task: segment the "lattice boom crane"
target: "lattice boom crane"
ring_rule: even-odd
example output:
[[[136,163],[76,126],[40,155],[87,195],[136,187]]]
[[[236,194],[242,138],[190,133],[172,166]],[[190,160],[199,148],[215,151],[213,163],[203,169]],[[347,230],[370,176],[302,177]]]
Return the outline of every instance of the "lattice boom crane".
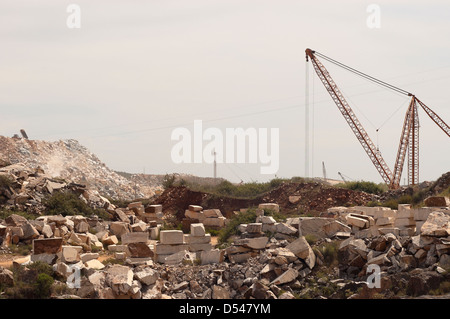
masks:
[[[388,184],[390,189],[397,189],[400,185],[400,180],[407,152],[408,152],[408,178],[410,185],[417,185],[419,178],[419,129],[418,106],[419,104],[431,119],[450,137],[450,127],[433,111],[412,94],[406,91],[370,76],[345,65],[326,56],[310,49],[306,49],[306,60],[311,60],[316,73],[340,111],[377,170],[386,184]],[[400,139],[394,170],[391,171],[381,154],[367,133],[327,70],[318,59],[317,56],[322,58],[358,75],[397,92],[411,97],[411,101],[406,113]]]

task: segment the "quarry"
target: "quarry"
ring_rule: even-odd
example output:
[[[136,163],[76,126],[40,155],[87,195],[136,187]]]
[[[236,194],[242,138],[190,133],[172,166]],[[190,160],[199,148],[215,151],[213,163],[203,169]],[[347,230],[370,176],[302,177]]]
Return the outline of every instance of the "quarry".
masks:
[[[376,194],[330,186],[313,180],[281,181],[260,195],[246,198],[221,196],[191,189],[186,185],[139,184],[140,189],[134,189],[132,181],[110,170],[93,155],[75,141],[47,142],[1,137],[2,164],[0,170],[0,298],[109,299],[227,299],[243,300],[258,299],[380,299],[449,298],[450,242],[450,201],[448,195],[450,173],[445,173],[438,180],[424,185],[420,193],[410,193],[412,189],[398,189]],[[394,198],[415,198],[413,203],[392,203]]]

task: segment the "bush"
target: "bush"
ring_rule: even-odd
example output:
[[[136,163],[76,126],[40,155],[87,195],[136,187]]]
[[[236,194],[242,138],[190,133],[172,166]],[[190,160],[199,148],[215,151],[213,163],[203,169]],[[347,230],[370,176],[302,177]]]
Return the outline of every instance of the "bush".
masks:
[[[378,195],[384,193],[388,188],[386,184],[377,184],[372,182],[364,181],[353,181],[355,182],[350,182],[338,184],[337,183],[336,187],[339,187],[357,191],[360,191],[372,194],[376,194]]]
[[[42,201],[46,208],[46,213],[49,215],[54,215],[71,216],[75,215],[90,216],[96,215],[101,218],[106,220],[110,220],[110,215],[103,209],[93,209],[86,203],[73,193],[56,192]]]
[[[34,262],[25,268],[24,266],[14,267],[12,271],[14,275],[14,286],[9,288],[5,289],[5,295],[10,298],[15,299],[46,299],[50,297],[52,292],[52,286],[54,282],[54,273],[51,266],[42,262]]]
[[[9,176],[5,175],[0,175],[0,188],[5,188],[13,185],[13,181]]]
[[[238,235],[239,234],[238,227],[240,224],[246,224],[255,222],[256,218],[255,209],[252,208],[243,213],[240,213],[232,218],[226,227],[220,230],[218,234],[218,244],[222,244],[226,243],[229,238],[234,235]]]

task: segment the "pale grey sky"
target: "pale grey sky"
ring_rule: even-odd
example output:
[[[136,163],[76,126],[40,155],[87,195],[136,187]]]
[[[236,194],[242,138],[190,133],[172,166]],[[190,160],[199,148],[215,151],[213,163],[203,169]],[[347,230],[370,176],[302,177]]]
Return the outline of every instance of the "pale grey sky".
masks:
[[[304,152],[305,138],[305,49],[309,47],[350,66],[413,93],[450,124],[450,99],[448,95],[450,80],[450,4],[446,1],[327,1],[209,0],[119,1],[3,0],[0,4],[0,135],[11,136],[24,127],[31,139],[59,140],[71,138],[79,140],[112,169],[136,173],[142,172],[160,174],[176,172],[212,177],[213,169],[210,164],[175,164],[171,159],[171,131],[178,126],[192,130],[194,120],[203,120],[203,128],[280,128],[280,162],[279,177],[303,176],[305,172]],[[313,175],[322,177],[322,160],[326,167],[328,177],[339,179],[338,171],[352,178],[382,182],[381,178],[310,66],[310,102],[314,119],[311,124]],[[392,169],[408,99],[359,79],[323,61]],[[450,140],[422,111],[420,111],[420,180],[433,180],[450,169]],[[217,175],[235,181],[267,181],[275,175],[260,175],[260,164],[220,164]],[[67,5],[77,3],[81,9],[81,29],[67,29]],[[380,5],[381,29],[370,29],[366,24],[368,4]]]

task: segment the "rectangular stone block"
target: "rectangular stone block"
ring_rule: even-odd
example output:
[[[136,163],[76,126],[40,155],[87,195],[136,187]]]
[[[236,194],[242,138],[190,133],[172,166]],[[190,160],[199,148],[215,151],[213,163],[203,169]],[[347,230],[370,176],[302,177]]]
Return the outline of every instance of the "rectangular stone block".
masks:
[[[393,225],[395,220],[395,218],[393,217],[381,217],[376,219],[376,225],[381,226],[389,225]]]
[[[159,243],[155,245],[155,253],[158,255],[168,255],[176,253],[180,251],[187,250],[189,248],[187,244],[174,245],[162,244]]]
[[[196,212],[202,211],[203,209],[203,207],[198,205],[189,205],[188,210]]]
[[[419,221],[426,221],[428,217],[428,216],[433,210],[432,208],[424,207],[420,208],[413,209],[414,213],[414,220]]]
[[[188,244],[203,244],[210,243],[211,241],[211,235],[209,234],[205,234],[205,236],[199,236],[185,235],[185,242]]]
[[[397,227],[401,228],[402,227],[415,226],[415,222],[414,218],[396,218],[395,223],[394,221],[394,226]]]
[[[215,250],[203,251],[202,250],[200,257],[202,266],[203,265],[210,264],[219,263],[223,262],[225,250],[213,249]]]
[[[149,233],[147,232],[134,232],[132,233],[127,233],[123,235],[122,236],[121,240],[124,245],[132,243],[147,243],[149,238]]]
[[[225,217],[221,217],[217,218],[206,218],[202,221],[205,226],[218,227],[224,227],[225,225]]]
[[[247,226],[246,231],[249,233],[261,233],[262,229],[262,223],[249,223]]]
[[[187,218],[199,220],[197,221],[201,222],[206,218],[203,212],[201,211],[199,211],[185,210],[185,215]]]
[[[160,231],[160,226],[156,226],[158,227],[153,227],[149,229],[149,233],[150,239],[155,240],[159,237]]]
[[[184,243],[184,235],[182,231],[180,230],[163,230],[165,231],[160,231],[160,240],[161,244],[169,245],[182,244]]]
[[[162,213],[162,205],[150,205],[146,207],[145,210],[146,213]]]
[[[188,245],[189,249],[189,251],[193,252],[202,251],[208,251],[212,249],[212,247],[211,243],[203,243],[201,244],[190,244]]]
[[[279,206],[278,204],[274,203],[262,203],[258,205],[258,208],[263,209],[272,210],[278,213],[280,211]]]
[[[37,239],[33,240],[33,245],[32,243],[33,254],[56,254],[62,250],[62,246],[63,240],[62,238],[49,238],[47,239]]]
[[[350,214],[346,216],[347,223],[352,226],[355,226],[361,228],[365,228],[369,227],[369,221],[367,221],[367,220],[351,214]]]
[[[205,231],[204,224],[202,223],[195,223],[190,225],[190,232],[191,236],[203,236],[205,235]]]
[[[211,218],[224,217],[219,209],[209,209],[207,210],[203,210],[203,212],[206,218]]]

